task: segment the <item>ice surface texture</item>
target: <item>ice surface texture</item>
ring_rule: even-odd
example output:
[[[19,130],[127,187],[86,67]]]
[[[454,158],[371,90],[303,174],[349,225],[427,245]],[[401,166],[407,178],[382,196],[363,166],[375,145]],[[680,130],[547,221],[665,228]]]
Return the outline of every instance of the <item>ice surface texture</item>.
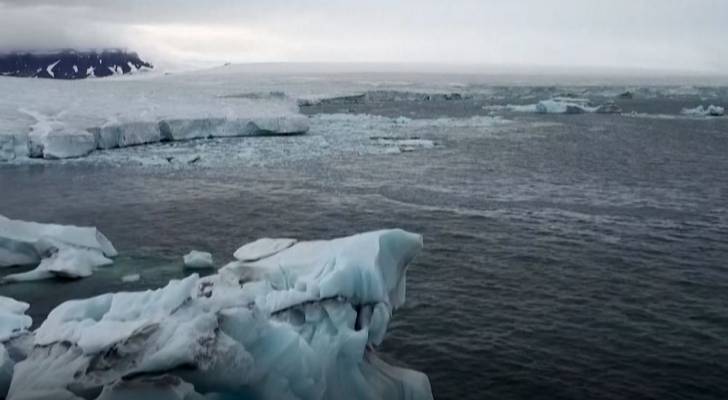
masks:
[[[153,291],[107,294],[84,300],[67,301],[54,309],[35,333],[34,346],[27,358],[16,365],[8,397],[46,399],[82,397],[91,398],[175,398],[350,399],[432,399],[430,384],[424,374],[391,366],[378,359],[374,349],[383,339],[393,311],[405,302],[405,269],[422,247],[422,236],[399,230],[383,230],[327,241],[297,242],[274,253],[261,251],[256,261],[232,261],[215,275],[202,278],[195,274]]]
[[[10,219],[0,215],[0,267],[7,267],[38,264],[36,269],[25,273],[11,274],[4,277],[3,282],[10,282],[42,279],[55,277],[78,278],[89,276],[95,267],[111,264],[113,262],[108,258],[118,255],[110,241],[96,228],[51,224],[44,224]]]
[[[0,398],[4,398],[7,393],[13,373],[15,362],[6,348],[5,343],[11,340],[27,333],[32,323],[32,319],[24,313],[30,308],[27,303],[20,302],[8,297],[0,296]]]
[[[228,96],[231,84],[212,78],[203,85],[197,84],[195,76],[168,76],[151,74],[140,77],[82,81],[64,81],[19,79],[0,77],[0,92],[13,94],[0,100],[0,161],[28,158],[62,159],[85,156],[97,149],[107,149],[159,142],[233,136],[304,134],[309,128],[308,119],[299,113],[295,101],[284,96],[252,99]]]

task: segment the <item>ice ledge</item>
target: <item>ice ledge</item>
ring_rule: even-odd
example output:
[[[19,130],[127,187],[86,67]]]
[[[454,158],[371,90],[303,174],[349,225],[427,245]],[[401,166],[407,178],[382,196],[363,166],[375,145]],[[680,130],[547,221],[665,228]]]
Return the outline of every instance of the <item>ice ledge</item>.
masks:
[[[269,117],[229,118],[164,119],[157,121],[139,121],[116,123],[84,129],[67,127],[52,121],[48,121],[36,113],[29,113],[38,121],[27,134],[6,135],[0,132],[0,161],[9,161],[22,157],[53,159],[83,157],[96,150],[117,148],[168,141],[180,141],[206,138],[305,134],[309,129],[309,119],[302,115],[290,115]]]

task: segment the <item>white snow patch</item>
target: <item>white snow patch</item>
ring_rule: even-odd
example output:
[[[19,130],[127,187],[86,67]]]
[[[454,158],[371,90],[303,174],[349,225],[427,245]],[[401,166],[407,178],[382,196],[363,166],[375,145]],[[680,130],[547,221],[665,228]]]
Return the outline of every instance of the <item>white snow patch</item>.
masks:
[[[234,253],[235,258],[240,261],[253,261],[268,257],[292,246],[298,241],[296,239],[278,238],[262,238],[246,244],[237,249]]]
[[[191,252],[183,256],[184,266],[188,268],[214,268],[213,259],[211,253],[193,250]]]
[[[55,78],[53,70],[57,65],[60,61],[60,59],[55,62],[49,65],[46,69],[47,73],[52,77]]]

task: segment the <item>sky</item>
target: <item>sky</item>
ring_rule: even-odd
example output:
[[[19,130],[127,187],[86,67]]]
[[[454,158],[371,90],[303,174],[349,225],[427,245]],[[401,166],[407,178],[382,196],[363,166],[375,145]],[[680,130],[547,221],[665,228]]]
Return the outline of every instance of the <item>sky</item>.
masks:
[[[728,73],[728,0],[355,0],[258,0],[196,0],[0,0],[0,51],[122,47],[139,52],[142,57],[153,61],[208,62],[323,62],[436,63],[461,65],[588,67],[693,71],[711,73]]]

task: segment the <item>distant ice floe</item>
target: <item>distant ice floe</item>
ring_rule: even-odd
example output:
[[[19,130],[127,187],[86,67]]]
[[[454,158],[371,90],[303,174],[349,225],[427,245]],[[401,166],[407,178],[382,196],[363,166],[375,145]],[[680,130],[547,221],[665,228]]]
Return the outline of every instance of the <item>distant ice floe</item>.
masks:
[[[66,278],[83,278],[91,275],[94,268],[112,264],[110,257],[115,257],[117,253],[110,241],[94,227],[81,227],[65,225],[45,224],[10,219],[0,215],[0,267],[37,265],[36,269],[22,273],[10,274],[0,279],[0,283],[5,283],[61,277]]]
[[[200,268],[214,268],[213,258],[211,254],[207,252],[192,250],[191,252],[183,256],[184,267],[195,269]]]
[[[306,135],[257,137],[254,141],[243,138],[216,138],[204,140],[171,142],[129,147],[115,151],[96,151],[83,158],[58,160],[57,163],[174,168],[174,169],[219,167],[226,168],[243,165],[264,166],[326,158],[342,158],[369,155],[400,154],[432,150],[445,147],[446,143],[440,139],[452,134],[494,134],[507,128],[512,122],[496,116],[479,116],[468,118],[411,119],[402,117],[394,118],[363,114],[319,114],[309,117],[310,129]],[[37,163],[42,161],[28,159],[23,163]]]
[[[139,281],[141,277],[140,278],[140,274],[130,274],[122,276],[121,281],[126,283],[130,283]]]
[[[689,109],[682,109],[682,114],[686,115],[697,116],[704,116],[719,117],[725,115],[725,110],[723,107],[712,105],[705,107],[702,105],[700,105],[695,108]]]
[[[292,242],[288,239],[268,239],[246,246],[238,258],[254,261],[233,261],[214,275],[202,278],[195,274],[154,291],[110,293],[83,300],[68,301],[53,309],[39,328],[30,335],[30,346],[15,359],[7,399],[120,399],[161,398],[187,399],[222,398],[297,399],[433,399],[428,379],[423,373],[388,365],[377,356],[375,349],[383,340],[393,313],[405,303],[406,268],[422,247],[422,236],[393,228],[330,240]]]
[[[546,114],[577,114],[590,113],[613,114],[619,114],[623,111],[619,106],[613,103],[608,103],[596,106],[591,104],[588,99],[567,97],[557,97],[540,101],[534,104],[518,105],[488,106],[483,108],[493,111],[503,110],[516,112]]]

